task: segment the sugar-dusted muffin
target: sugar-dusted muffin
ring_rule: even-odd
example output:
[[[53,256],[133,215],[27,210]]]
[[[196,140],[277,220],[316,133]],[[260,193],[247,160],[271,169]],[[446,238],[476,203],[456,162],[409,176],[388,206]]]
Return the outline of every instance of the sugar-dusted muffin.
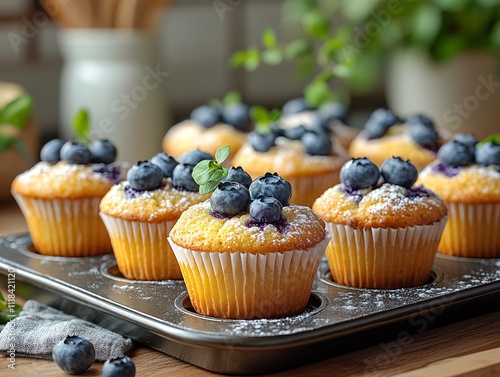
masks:
[[[182,213],[192,205],[206,200],[210,195],[198,193],[198,186],[191,176],[194,166],[203,159],[213,159],[208,153],[196,150],[184,154],[178,161],[163,153],[156,154],[150,161],[139,161],[128,171],[126,181],[112,187],[100,203],[100,213],[110,236],[113,249],[119,271],[126,278],[137,280],[154,280],[181,279],[182,277],[177,261],[167,240],[170,231]]]
[[[193,308],[200,314],[221,318],[245,319],[264,318],[276,318],[298,314],[307,306],[316,272],[329,238],[326,231],[324,221],[308,207],[290,204],[291,186],[282,178],[272,173],[251,182],[249,189],[237,181],[227,181],[219,184],[209,201],[193,206],[183,213],[170,234],[170,242],[179,263]]]
[[[413,186],[418,174],[416,169],[410,162],[397,158],[392,158],[383,163],[380,173],[376,164],[365,158],[351,160],[343,166],[341,174],[341,183],[325,191],[323,195],[317,199],[312,207],[326,222],[332,238],[326,250],[326,254],[333,280],[340,284],[353,287],[389,289],[422,285],[429,279],[438,244],[447,218],[447,207],[440,197],[430,190],[421,186]],[[383,183],[378,182],[381,174]]]
[[[230,162],[232,157],[244,143],[247,137],[248,132],[252,129],[252,124],[249,113],[249,107],[245,104],[239,102],[221,106],[203,105],[194,109],[191,113],[189,119],[179,123],[170,128],[164,137],[162,143],[162,148],[165,153],[177,159],[183,154],[196,148],[202,149],[213,155],[221,146],[228,145],[231,147],[231,153],[226,163],[230,166]]]
[[[455,256],[485,258],[500,257],[500,201],[500,144],[491,141],[476,146],[477,140],[471,135],[457,134],[453,140],[443,145],[438,152],[438,160],[426,167],[421,173],[418,181],[438,193],[449,206],[449,219],[444,231],[438,250],[441,253]]]
[[[380,108],[373,112],[366,123],[364,128],[352,142],[348,150],[350,155],[355,158],[364,157],[368,158],[380,167],[383,162],[393,156],[399,156],[406,159],[410,159],[415,166],[419,171],[431,162],[435,160],[437,151],[443,140],[436,130],[432,120],[422,115],[412,115],[402,120],[391,111],[387,109]]]
[[[334,140],[347,150],[359,131],[358,129],[347,125],[347,108],[342,104],[338,102],[329,102],[325,103],[318,108],[314,109],[307,105],[303,98],[295,98],[285,103],[282,109],[283,116],[280,121],[282,128],[287,129],[298,127],[300,126],[311,129],[316,129],[321,128],[329,130]]]
[[[292,128],[285,128],[274,126],[264,132],[253,131],[249,136],[248,140],[235,155],[232,161],[233,165],[240,166],[254,178],[262,175],[267,172],[276,172],[292,184],[293,189],[292,202],[301,205],[311,206],[316,198],[329,187],[339,182],[339,173],[342,166],[349,158],[345,150],[326,129],[317,129],[313,130],[300,126]]]
[[[27,171],[17,176],[12,183],[11,192],[18,203],[26,219],[30,234],[36,251],[45,255],[76,257],[91,256],[112,252],[108,234],[100,218],[98,209],[100,200],[113,185],[121,181],[126,169],[113,162],[116,157],[116,148],[108,140],[98,140],[91,143],[89,147],[81,143],[66,142],[56,139],[47,143],[41,150],[41,161]]]

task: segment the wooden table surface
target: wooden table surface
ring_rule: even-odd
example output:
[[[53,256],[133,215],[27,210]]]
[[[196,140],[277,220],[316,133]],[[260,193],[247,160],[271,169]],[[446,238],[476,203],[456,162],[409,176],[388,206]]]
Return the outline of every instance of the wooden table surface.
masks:
[[[500,307],[474,317],[452,322],[411,336],[403,342],[390,341],[296,368],[265,376],[390,376],[421,377],[430,376],[451,377],[500,376]],[[165,376],[188,377],[215,376],[219,375],[199,368],[142,345],[137,345],[129,354],[135,363],[138,376]],[[0,376],[35,376],[39,377],[68,376],[51,361],[17,357],[15,369],[8,369],[9,360],[5,357],[0,357]],[[0,235],[13,234],[26,232],[26,225],[16,203],[0,203]],[[96,363],[81,376],[100,376],[102,363]]]

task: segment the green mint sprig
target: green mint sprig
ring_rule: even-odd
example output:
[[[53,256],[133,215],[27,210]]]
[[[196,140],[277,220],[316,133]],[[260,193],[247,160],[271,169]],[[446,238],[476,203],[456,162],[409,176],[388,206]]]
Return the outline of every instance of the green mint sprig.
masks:
[[[73,119],[73,128],[76,134],[77,141],[87,144],[90,142],[89,134],[90,130],[90,117],[87,109],[80,109],[76,114]]]
[[[270,132],[272,124],[277,121],[278,121],[281,116],[281,112],[277,109],[273,109],[269,111],[263,106],[252,106],[250,110],[250,114],[251,118],[254,122],[256,131],[260,133],[266,133]]]
[[[32,112],[33,106],[33,102],[31,97],[27,95],[22,95],[7,103],[0,111],[0,154],[8,150],[9,148],[14,147],[19,153],[29,159],[29,153],[22,141],[10,133],[7,126],[18,128],[20,130],[25,129]],[[2,132],[2,128],[6,129],[5,133]]]
[[[223,100],[216,98],[212,99],[208,102],[210,106],[218,107],[222,107],[220,108],[236,103],[240,103],[242,102],[242,98],[240,93],[236,91],[230,91],[221,99]]]
[[[499,144],[500,144],[500,134],[492,134],[479,142],[476,146],[476,148],[481,146],[489,142],[493,142]]]
[[[230,151],[229,145],[219,147],[215,154],[215,160],[204,160],[198,163],[194,168],[192,174],[194,180],[199,186],[199,194],[207,194],[215,190],[215,189],[223,178],[227,177],[228,173],[228,169],[222,166],[222,163],[226,160],[229,155]]]

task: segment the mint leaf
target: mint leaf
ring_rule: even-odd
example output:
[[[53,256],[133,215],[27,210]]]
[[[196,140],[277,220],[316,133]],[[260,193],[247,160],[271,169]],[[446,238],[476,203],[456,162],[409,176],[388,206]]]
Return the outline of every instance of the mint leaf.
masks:
[[[89,143],[90,141],[88,134],[90,130],[90,123],[89,114],[86,109],[82,109],[78,111],[73,119],[73,127],[77,137],[77,140],[84,143]]]
[[[264,32],[262,38],[263,45],[268,49],[273,49],[275,48],[277,44],[276,35],[273,29],[269,28],[266,28]]]
[[[220,164],[225,161],[228,157],[230,153],[230,146],[228,145],[224,146],[223,146],[218,149],[215,154],[215,160]]]
[[[218,185],[222,179],[228,175],[228,169],[222,166],[222,162],[226,160],[230,152],[230,147],[227,145],[219,148],[216,152],[216,160],[204,160],[198,163],[194,168],[192,174],[194,180],[199,186],[199,194],[207,194],[213,191]]]
[[[12,125],[22,129],[26,128],[27,121],[32,113],[33,103],[31,97],[27,95],[23,95],[14,99],[5,105],[0,114],[0,123],[4,123]]]
[[[489,142],[493,142],[499,144],[500,144],[500,134],[492,134],[479,142],[476,146],[476,148],[480,146]]]
[[[223,105],[227,105],[235,103],[241,103],[242,101],[241,94],[236,91],[231,91],[227,93],[222,100]]]

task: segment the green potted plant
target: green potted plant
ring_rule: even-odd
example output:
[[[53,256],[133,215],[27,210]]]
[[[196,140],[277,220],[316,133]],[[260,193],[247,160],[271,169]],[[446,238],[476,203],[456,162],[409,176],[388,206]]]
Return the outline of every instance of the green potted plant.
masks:
[[[2,177],[0,180],[0,201],[10,198],[10,185],[15,176],[30,167],[33,163],[36,156],[34,155],[38,149],[38,133],[32,115],[32,110],[33,106],[32,99],[19,85],[12,83],[4,82],[0,82],[0,173]]]
[[[274,30],[268,29],[263,32],[262,47],[252,46],[233,55],[231,63],[235,66],[244,66],[248,69],[256,69],[261,63],[279,64],[284,60],[294,60],[302,72],[309,72],[311,78],[303,93],[311,105],[316,106],[333,98],[347,100],[350,93],[370,90],[379,81],[383,79],[388,105],[403,116],[413,112],[423,112],[433,117],[438,125],[452,130],[474,132],[481,136],[493,133],[494,122],[500,114],[500,107],[496,105],[500,99],[500,78],[497,67],[500,48],[500,0],[285,0],[282,22],[292,39],[285,42],[278,41]]]

